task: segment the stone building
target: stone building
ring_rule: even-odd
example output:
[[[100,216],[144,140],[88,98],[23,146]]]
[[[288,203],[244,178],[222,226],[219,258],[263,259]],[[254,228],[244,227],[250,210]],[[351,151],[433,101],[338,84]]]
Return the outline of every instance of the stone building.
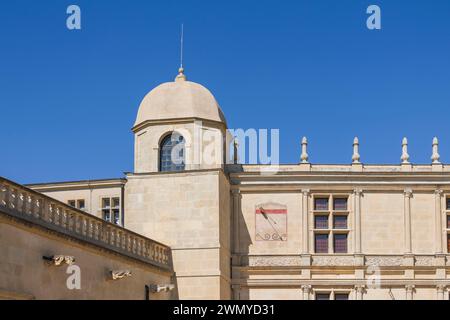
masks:
[[[135,158],[134,171],[119,179],[37,184],[28,187],[60,201],[170,247],[173,262],[176,299],[334,299],[339,300],[400,299],[449,299],[450,271],[450,166],[440,163],[437,138],[432,141],[432,162],[423,166],[410,163],[405,139],[400,163],[396,165],[366,165],[359,160],[359,142],[355,137],[352,162],[342,165],[311,164],[308,158],[306,137],[303,141],[299,164],[278,165],[276,171],[267,172],[267,166],[239,164],[236,148],[232,151],[233,140],[223,114],[213,95],[205,87],[187,80],[181,68],[175,81],[162,84],[147,94],[140,105],[133,131],[135,138]]]

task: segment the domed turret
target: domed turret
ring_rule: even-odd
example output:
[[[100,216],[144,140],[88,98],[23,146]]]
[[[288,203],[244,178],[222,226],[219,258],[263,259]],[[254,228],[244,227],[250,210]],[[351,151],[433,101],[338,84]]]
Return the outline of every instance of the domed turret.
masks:
[[[182,68],[180,68],[179,73],[173,82],[163,83],[152,90],[145,96],[140,105],[135,125],[136,126],[150,120],[166,120],[173,119],[196,118],[226,123],[225,118],[217,102],[211,92],[203,86],[193,82],[187,81]]]
[[[179,73],[173,82],[163,83],[152,90],[145,96],[140,105],[133,131],[135,135],[135,172],[139,173],[154,172],[167,172],[219,168],[225,163],[226,155],[225,155],[227,131],[225,118],[217,102],[211,92],[203,86],[193,82],[187,81],[183,68],[179,68]]]

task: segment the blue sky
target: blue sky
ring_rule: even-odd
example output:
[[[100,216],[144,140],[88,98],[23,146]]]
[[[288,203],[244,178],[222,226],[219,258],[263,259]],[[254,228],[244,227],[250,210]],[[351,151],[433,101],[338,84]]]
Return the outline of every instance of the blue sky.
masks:
[[[409,152],[413,163],[430,163],[432,137],[436,135],[440,138],[440,154],[443,162],[450,162],[450,1],[444,0],[387,1],[325,0],[303,1],[100,1],[71,0],[23,1],[2,2],[0,13],[0,134],[1,138],[0,175],[22,183],[120,177],[124,171],[133,171],[133,137],[131,130],[140,101],[148,91],[160,83],[173,80],[179,64],[179,29],[182,22],[185,26],[185,67],[188,78],[209,88],[220,103],[231,128],[280,128],[280,155],[282,163],[298,163],[300,155],[300,138],[305,135],[309,138],[310,161],[314,163],[350,163],[353,136],[360,136],[361,160],[366,163],[400,163],[402,136],[410,138]],[[80,5],[82,12],[82,31],[69,31],[66,27],[66,7],[71,4]],[[371,31],[366,28],[366,8],[371,4],[380,5],[382,12],[382,31]]]

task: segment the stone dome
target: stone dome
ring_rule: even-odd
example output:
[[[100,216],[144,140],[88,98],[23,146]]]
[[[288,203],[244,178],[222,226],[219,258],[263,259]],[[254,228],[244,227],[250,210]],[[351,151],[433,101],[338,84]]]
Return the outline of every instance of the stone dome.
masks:
[[[142,101],[139,108],[135,125],[136,126],[148,120],[163,120],[189,118],[198,118],[226,123],[225,118],[217,102],[211,92],[203,86],[193,82],[187,81],[181,67],[175,81],[161,84],[149,92]]]

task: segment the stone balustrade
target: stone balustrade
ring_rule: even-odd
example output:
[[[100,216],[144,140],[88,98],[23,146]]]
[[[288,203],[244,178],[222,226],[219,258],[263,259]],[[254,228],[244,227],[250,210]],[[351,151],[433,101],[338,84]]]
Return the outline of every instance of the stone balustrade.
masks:
[[[115,252],[167,270],[172,270],[171,251],[169,247],[138,234],[74,208],[52,198],[0,177],[0,212],[41,226],[45,228],[111,250]]]

